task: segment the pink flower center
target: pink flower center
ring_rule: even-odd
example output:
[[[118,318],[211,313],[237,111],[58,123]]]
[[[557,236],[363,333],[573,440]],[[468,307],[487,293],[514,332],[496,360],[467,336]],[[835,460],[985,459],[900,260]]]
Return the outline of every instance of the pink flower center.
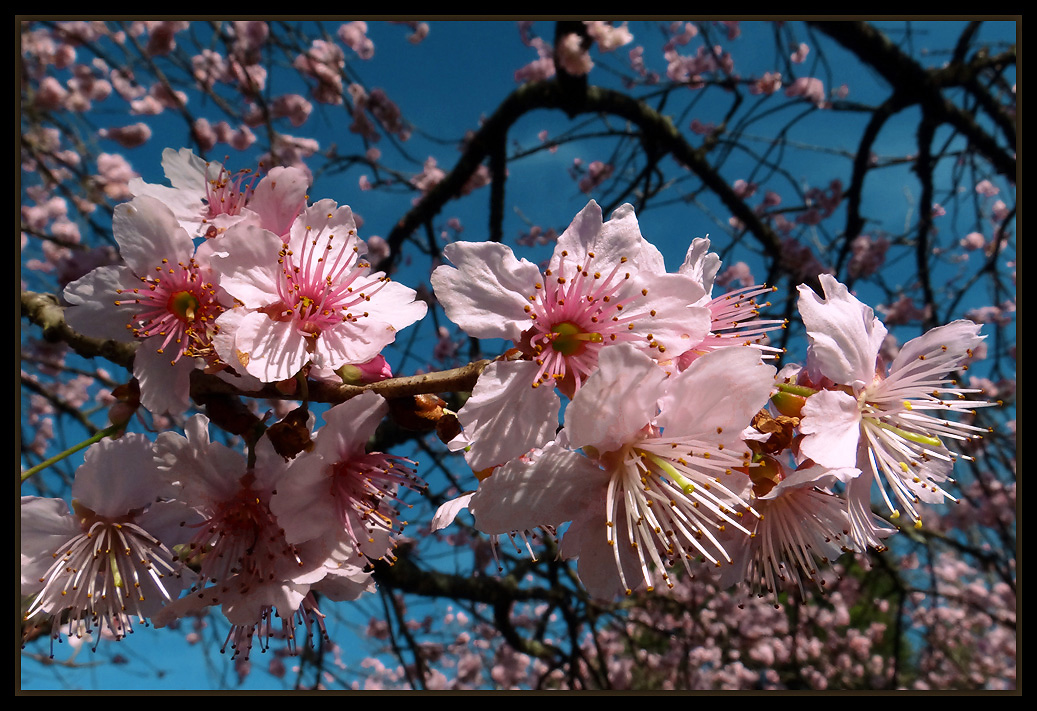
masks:
[[[205,220],[210,220],[222,215],[234,216],[238,215],[252,197],[257,176],[253,175],[251,181],[245,183],[245,179],[253,173],[249,170],[242,170],[233,175],[226,170],[225,166],[221,165],[217,176],[208,180],[206,184],[206,195],[203,199],[207,209],[204,215]]]
[[[172,294],[167,304],[169,311],[186,324],[193,321],[200,304],[200,302],[196,296],[189,291],[180,291]]]
[[[39,581],[45,586],[25,614],[26,620],[42,612],[59,613],[66,608],[69,634],[80,634],[79,623],[84,623],[88,632],[96,626],[105,629],[120,639],[132,630],[132,617],[142,622],[149,616],[145,606],[145,596],[157,593],[169,600],[169,594],[161,583],[162,577],[175,573],[171,552],[135,522],[140,511],[131,511],[123,516],[111,518],[101,516],[77,501],[73,501],[73,509],[83,532],[64,543],[54,554],[55,562]],[[55,613],[55,632],[61,615]]]
[[[212,581],[223,581],[233,575],[239,576],[245,586],[254,581],[272,579],[278,575],[278,568],[287,559],[299,561],[295,548],[286,542],[283,533],[268,505],[268,497],[253,487],[254,475],[250,473],[242,478],[241,487],[235,496],[218,504],[213,513],[190,543],[189,555],[202,554],[201,573],[203,578]]]
[[[369,313],[362,308],[389,278],[383,275],[367,273],[370,265],[360,257],[358,248],[344,249],[335,243],[335,234],[320,235],[301,240],[301,250],[298,255],[287,244],[281,249],[278,260],[282,268],[282,277],[278,286],[282,302],[264,311],[275,320],[294,321],[299,331],[315,339],[324,331],[343,322],[355,322]]]
[[[399,486],[421,490],[425,483],[414,474],[411,461],[395,455],[373,452],[353,455],[332,465],[330,473],[330,492],[335,501],[340,523],[355,549],[372,558],[384,557],[391,554],[391,547],[382,552],[363,544],[376,542],[373,533],[380,530],[391,535],[402,529],[405,523],[400,521],[394,503],[398,499]]]
[[[551,381],[561,384],[565,380],[566,387],[575,391],[597,365],[597,353],[606,342],[633,341],[641,337],[632,333],[634,318],[623,313],[623,309],[644,293],[630,293],[627,280],[632,276],[626,269],[626,258],[621,258],[608,274],[592,270],[596,255],[591,251],[587,256],[587,263],[582,265],[568,259],[568,253],[563,251],[557,270],[547,269],[543,283],[537,283],[526,310],[535,324],[526,333],[531,356],[540,367],[532,387]]]
[[[175,348],[170,364],[174,364],[182,357],[209,357],[213,355],[211,339],[216,330],[215,319],[224,311],[217,300],[213,283],[203,281],[197,263],[192,259],[186,264],[172,265],[165,258],[154,269],[155,276],[140,276],[143,286],[132,290],[117,290],[117,294],[126,295],[126,298],[115,301],[116,306],[133,302],[141,307],[127,326],[138,339],[161,338],[157,353],[163,353],[172,344]]]

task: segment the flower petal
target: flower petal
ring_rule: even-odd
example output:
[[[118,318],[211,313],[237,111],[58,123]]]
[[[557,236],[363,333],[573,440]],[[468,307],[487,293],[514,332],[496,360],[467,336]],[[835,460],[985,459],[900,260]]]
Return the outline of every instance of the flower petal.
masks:
[[[556,526],[571,520],[585,508],[592,507],[597,511],[598,520],[604,525],[604,491],[607,481],[607,474],[584,456],[551,443],[528,459],[515,460],[497,469],[487,478],[480,482],[478,489],[469,501],[469,510],[475,519],[476,527],[484,533],[502,535],[517,531],[531,530],[540,526]]]
[[[808,286],[800,285],[798,308],[810,342],[808,355],[820,373],[839,384],[850,385],[857,390],[871,382],[874,378],[877,356],[887,332],[886,328],[874,315],[873,310],[852,296],[846,287],[830,275],[822,273],[819,277],[825,293],[825,299],[820,299]]]
[[[820,465],[831,469],[852,468],[857,466],[858,445],[860,438],[861,412],[856,399],[850,393],[824,390],[809,396],[803,406],[800,431],[803,436],[800,446],[800,454]]]
[[[491,242],[454,242],[444,247],[444,254],[455,266],[442,265],[436,268],[430,278],[437,298],[451,320],[475,338],[499,338],[518,340],[529,325],[530,318],[526,311],[535,292],[535,285],[542,282],[543,278],[538,267],[524,259],[518,260],[507,246]]]
[[[482,372],[469,399],[457,414],[463,428],[469,448],[465,457],[473,470],[480,471],[506,462],[545,444],[553,438],[558,426],[559,399],[553,387],[547,386],[533,387],[538,367],[533,361],[507,361],[492,363]]]
[[[132,332],[126,327],[133,321],[138,307],[133,299],[120,297],[120,290],[131,292],[142,284],[128,267],[104,266],[97,268],[66,286],[63,293],[64,298],[73,306],[66,311],[66,319],[69,326],[78,332],[91,337],[125,341],[133,340]]]
[[[172,265],[187,264],[194,255],[194,244],[189,234],[183,229],[173,213],[162,202],[147,196],[140,196],[127,203],[117,205],[114,211],[112,228],[122,258],[137,276],[152,276],[153,269],[165,260]]]
[[[732,346],[707,353],[693,362],[689,367],[674,378],[660,402],[661,413],[657,421],[668,437],[692,437],[720,443],[736,441],[745,427],[749,425],[754,415],[766,404],[774,384],[775,369],[762,361],[760,351],[752,347]]]
[[[635,435],[654,419],[666,374],[651,358],[631,345],[622,344],[603,348],[599,356],[599,368],[575,395],[565,412],[565,427],[571,446],[575,449],[591,445],[601,453],[613,451],[633,440]]]

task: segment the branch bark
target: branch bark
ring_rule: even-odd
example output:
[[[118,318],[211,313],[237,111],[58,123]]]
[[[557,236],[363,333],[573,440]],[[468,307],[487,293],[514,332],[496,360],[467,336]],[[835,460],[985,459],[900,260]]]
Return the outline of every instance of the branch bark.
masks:
[[[308,401],[335,404],[343,402],[369,390],[388,398],[412,397],[416,395],[457,392],[470,392],[482,371],[492,361],[484,359],[457,368],[418,375],[398,377],[361,385],[335,384],[319,381],[308,381]],[[80,355],[88,358],[101,357],[131,370],[138,343],[127,343],[86,337],[72,330],[65,321],[64,310],[54,295],[31,292],[21,292],[21,315],[42,329],[44,337],[48,342],[63,342]],[[271,383],[258,391],[246,392],[213,374],[196,371],[191,379],[191,396],[197,403],[215,395],[229,395],[270,399],[300,399],[299,394],[287,394]]]
[[[816,21],[808,23],[835,40],[886,79],[895,93],[913,104],[919,104],[927,115],[940,123],[950,124],[967,139],[973,147],[989,160],[997,171],[1013,182],[1017,180],[1017,163],[1014,154],[1005,149],[977,123],[973,115],[952,103],[941,92],[949,84],[960,85],[960,79],[948,80],[953,74],[942,74],[940,70],[927,70],[893,44],[890,39],[867,22],[859,21]]]

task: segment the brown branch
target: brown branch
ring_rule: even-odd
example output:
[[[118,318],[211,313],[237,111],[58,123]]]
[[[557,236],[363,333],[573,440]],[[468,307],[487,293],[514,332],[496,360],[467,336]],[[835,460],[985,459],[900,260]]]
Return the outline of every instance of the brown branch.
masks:
[[[889,38],[866,22],[860,21],[815,21],[808,23],[835,40],[886,79],[896,94],[903,96],[910,102],[921,105],[925,113],[941,123],[948,123],[969,140],[972,146],[991,162],[997,171],[1013,182],[1017,179],[1017,163],[1014,156],[1000,146],[992,136],[982,129],[971,114],[944,97],[941,91],[948,82],[946,77],[941,78],[939,71],[928,71],[892,43]]]
[[[479,360],[458,368],[418,375],[398,377],[363,385],[334,384],[311,380],[307,385],[309,402],[340,403],[369,390],[388,398],[401,398],[427,394],[458,392],[470,392],[482,371],[491,361]],[[133,358],[139,344],[84,337],[69,327],[64,319],[64,308],[53,295],[30,292],[21,292],[21,315],[42,329],[44,338],[51,342],[64,342],[78,354],[86,358],[100,357],[132,370]],[[207,402],[212,396],[225,395],[272,399],[299,399],[299,394],[287,394],[274,384],[268,384],[258,391],[243,391],[214,374],[207,374],[199,370],[191,376],[191,397],[196,402]]]
[[[40,327],[45,340],[52,343],[64,342],[78,354],[86,358],[100,357],[131,370],[138,344],[86,337],[72,330],[67,324],[64,317],[64,309],[55,295],[30,292],[21,292],[21,316]]]

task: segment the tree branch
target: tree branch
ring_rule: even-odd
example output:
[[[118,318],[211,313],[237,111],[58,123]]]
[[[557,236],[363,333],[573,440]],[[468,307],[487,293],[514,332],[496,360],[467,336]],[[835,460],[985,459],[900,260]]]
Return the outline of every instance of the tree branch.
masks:
[[[928,71],[899,49],[883,34],[866,22],[829,21],[825,22],[814,21],[809,23],[836,41],[878,72],[893,87],[895,92],[922,106],[925,112],[940,123],[948,123],[968,139],[971,145],[990,161],[996,170],[1011,181],[1016,182],[1017,166],[1015,157],[998,145],[994,138],[980,127],[973,116],[944,97],[941,92],[946,81],[939,81],[938,70]]]
[[[392,251],[390,256],[376,267],[389,273],[399,257],[403,243],[422,223],[438,214],[449,201],[461,195],[462,188],[482,163],[498,146],[505,145],[508,130],[522,116],[539,109],[553,109],[565,111],[570,117],[581,114],[605,114],[619,117],[631,122],[643,132],[645,144],[657,147],[660,155],[667,153],[694,173],[725,205],[772,257],[777,257],[782,249],[779,237],[735,192],[728,183],[706,159],[704,150],[695,148],[684,138],[668,116],[658,113],[644,102],[619,92],[589,85],[582,94],[574,94],[570,86],[568,91],[555,79],[523,85],[510,94],[496,111],[469,140],[463,153],[453,169],[420,200],[393,228],[386,239]],[[492,180],[503,179],[503,175],[494,172]]]

